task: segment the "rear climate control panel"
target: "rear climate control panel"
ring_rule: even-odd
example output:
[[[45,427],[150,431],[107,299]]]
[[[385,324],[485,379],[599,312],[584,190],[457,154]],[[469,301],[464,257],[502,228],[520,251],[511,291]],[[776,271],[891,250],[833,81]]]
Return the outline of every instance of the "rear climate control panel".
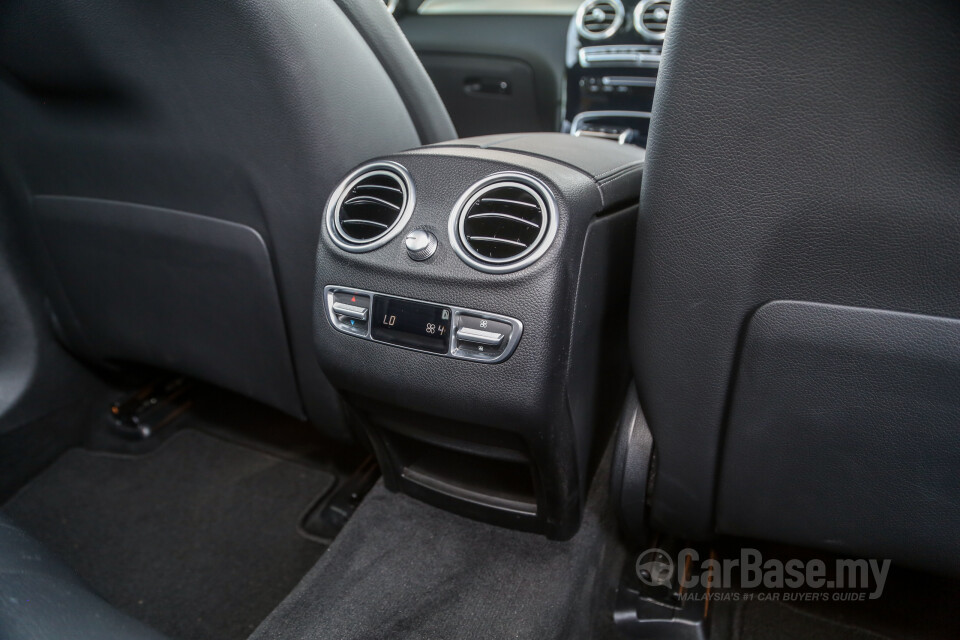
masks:
[[[487,363],[499,363],[510,357],[519,342],[523,328],[519,320],[505,316],[456,306],[423,301],[341,286],[329,285],[324,288],[324,301],[328,320],[336,330],[359,338],[394,346],[449,357]]]

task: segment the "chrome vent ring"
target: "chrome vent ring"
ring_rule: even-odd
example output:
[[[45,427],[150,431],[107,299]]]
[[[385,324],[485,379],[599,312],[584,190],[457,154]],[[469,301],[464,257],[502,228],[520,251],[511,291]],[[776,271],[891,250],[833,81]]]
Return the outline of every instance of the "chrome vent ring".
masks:
[[[618,0],[586,0],[579,6],[575,16],[575,26],[580,36],[588,40],[603,40],[616,34],[623,24],[625,12],[622,2]]]
[[[506,273],[516,271],[530,265],[545,253],[557,233],[558,221],[557,207],[551,192],[543,182],[527,174],[504,172],[491,175],[470,187],[459,199],[451,215],[448,229],[452,246],[460,258],[475,269],[490,273]]]
[[[671,0],[641,0],[634,9],[633,21],[635,30],[649,40],[663,41],[671,8]]]
[[[397,163],[386,161],[364,165],[352,172],[341,182],[328,201],[325,213],[327,231],[332,241],[340,248],[354,253],[369,251],[384,245],[397,235],[408,222],[415,204],[415,193],[410,176],[406,169]]]

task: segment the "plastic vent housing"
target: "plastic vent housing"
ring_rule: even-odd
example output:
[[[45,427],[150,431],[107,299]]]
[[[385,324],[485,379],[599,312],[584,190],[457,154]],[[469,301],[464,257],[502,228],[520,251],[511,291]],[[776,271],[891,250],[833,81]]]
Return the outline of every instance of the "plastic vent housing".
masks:
[[[327,230],[333,242],[342,249],[353,252],[369,251],[383,245],[397,235],[409,220],[415,201],[413,186],[408,172],[401,165],[391,162],[378,162],[360,167],[345,178],[334,192],[329,200],[326,213]]]
[[[624,8],[620,0],[587,0],[579,6],[575,16],[575,25],[580,36],[589,40],[602,40],[610,37],[616,33],[622,25],[624,20]]]
[[[642,0],[634,9],[634,29],[649,40],[664,40],[671,4],[670,0]]]
[[[450,220],[450,240],[457,254],[466,262],[478,270],[493,273],[504,273],[518,270],[527,266],[540,257],[547,250],[557,230],[557,216],[555,200],[546,185],[529,175],[516,173],[495,174],[472,186],[458,201]]]

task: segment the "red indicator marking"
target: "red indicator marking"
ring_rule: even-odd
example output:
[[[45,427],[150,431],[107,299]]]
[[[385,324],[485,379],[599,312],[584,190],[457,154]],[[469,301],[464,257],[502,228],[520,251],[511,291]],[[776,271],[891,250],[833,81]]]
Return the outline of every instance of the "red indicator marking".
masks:
[[[354,295],[351,299],[351,302],[356,302],[356,298]]]

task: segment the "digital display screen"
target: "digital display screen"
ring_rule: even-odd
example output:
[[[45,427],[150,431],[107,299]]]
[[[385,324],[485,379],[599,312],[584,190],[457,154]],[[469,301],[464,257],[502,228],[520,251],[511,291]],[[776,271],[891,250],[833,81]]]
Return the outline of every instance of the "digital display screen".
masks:
[[[376,340],[437,353],[447,353],[449,349],[451,318],[450,308],[377,295],[374,300],[371,322],[371,336]]]

